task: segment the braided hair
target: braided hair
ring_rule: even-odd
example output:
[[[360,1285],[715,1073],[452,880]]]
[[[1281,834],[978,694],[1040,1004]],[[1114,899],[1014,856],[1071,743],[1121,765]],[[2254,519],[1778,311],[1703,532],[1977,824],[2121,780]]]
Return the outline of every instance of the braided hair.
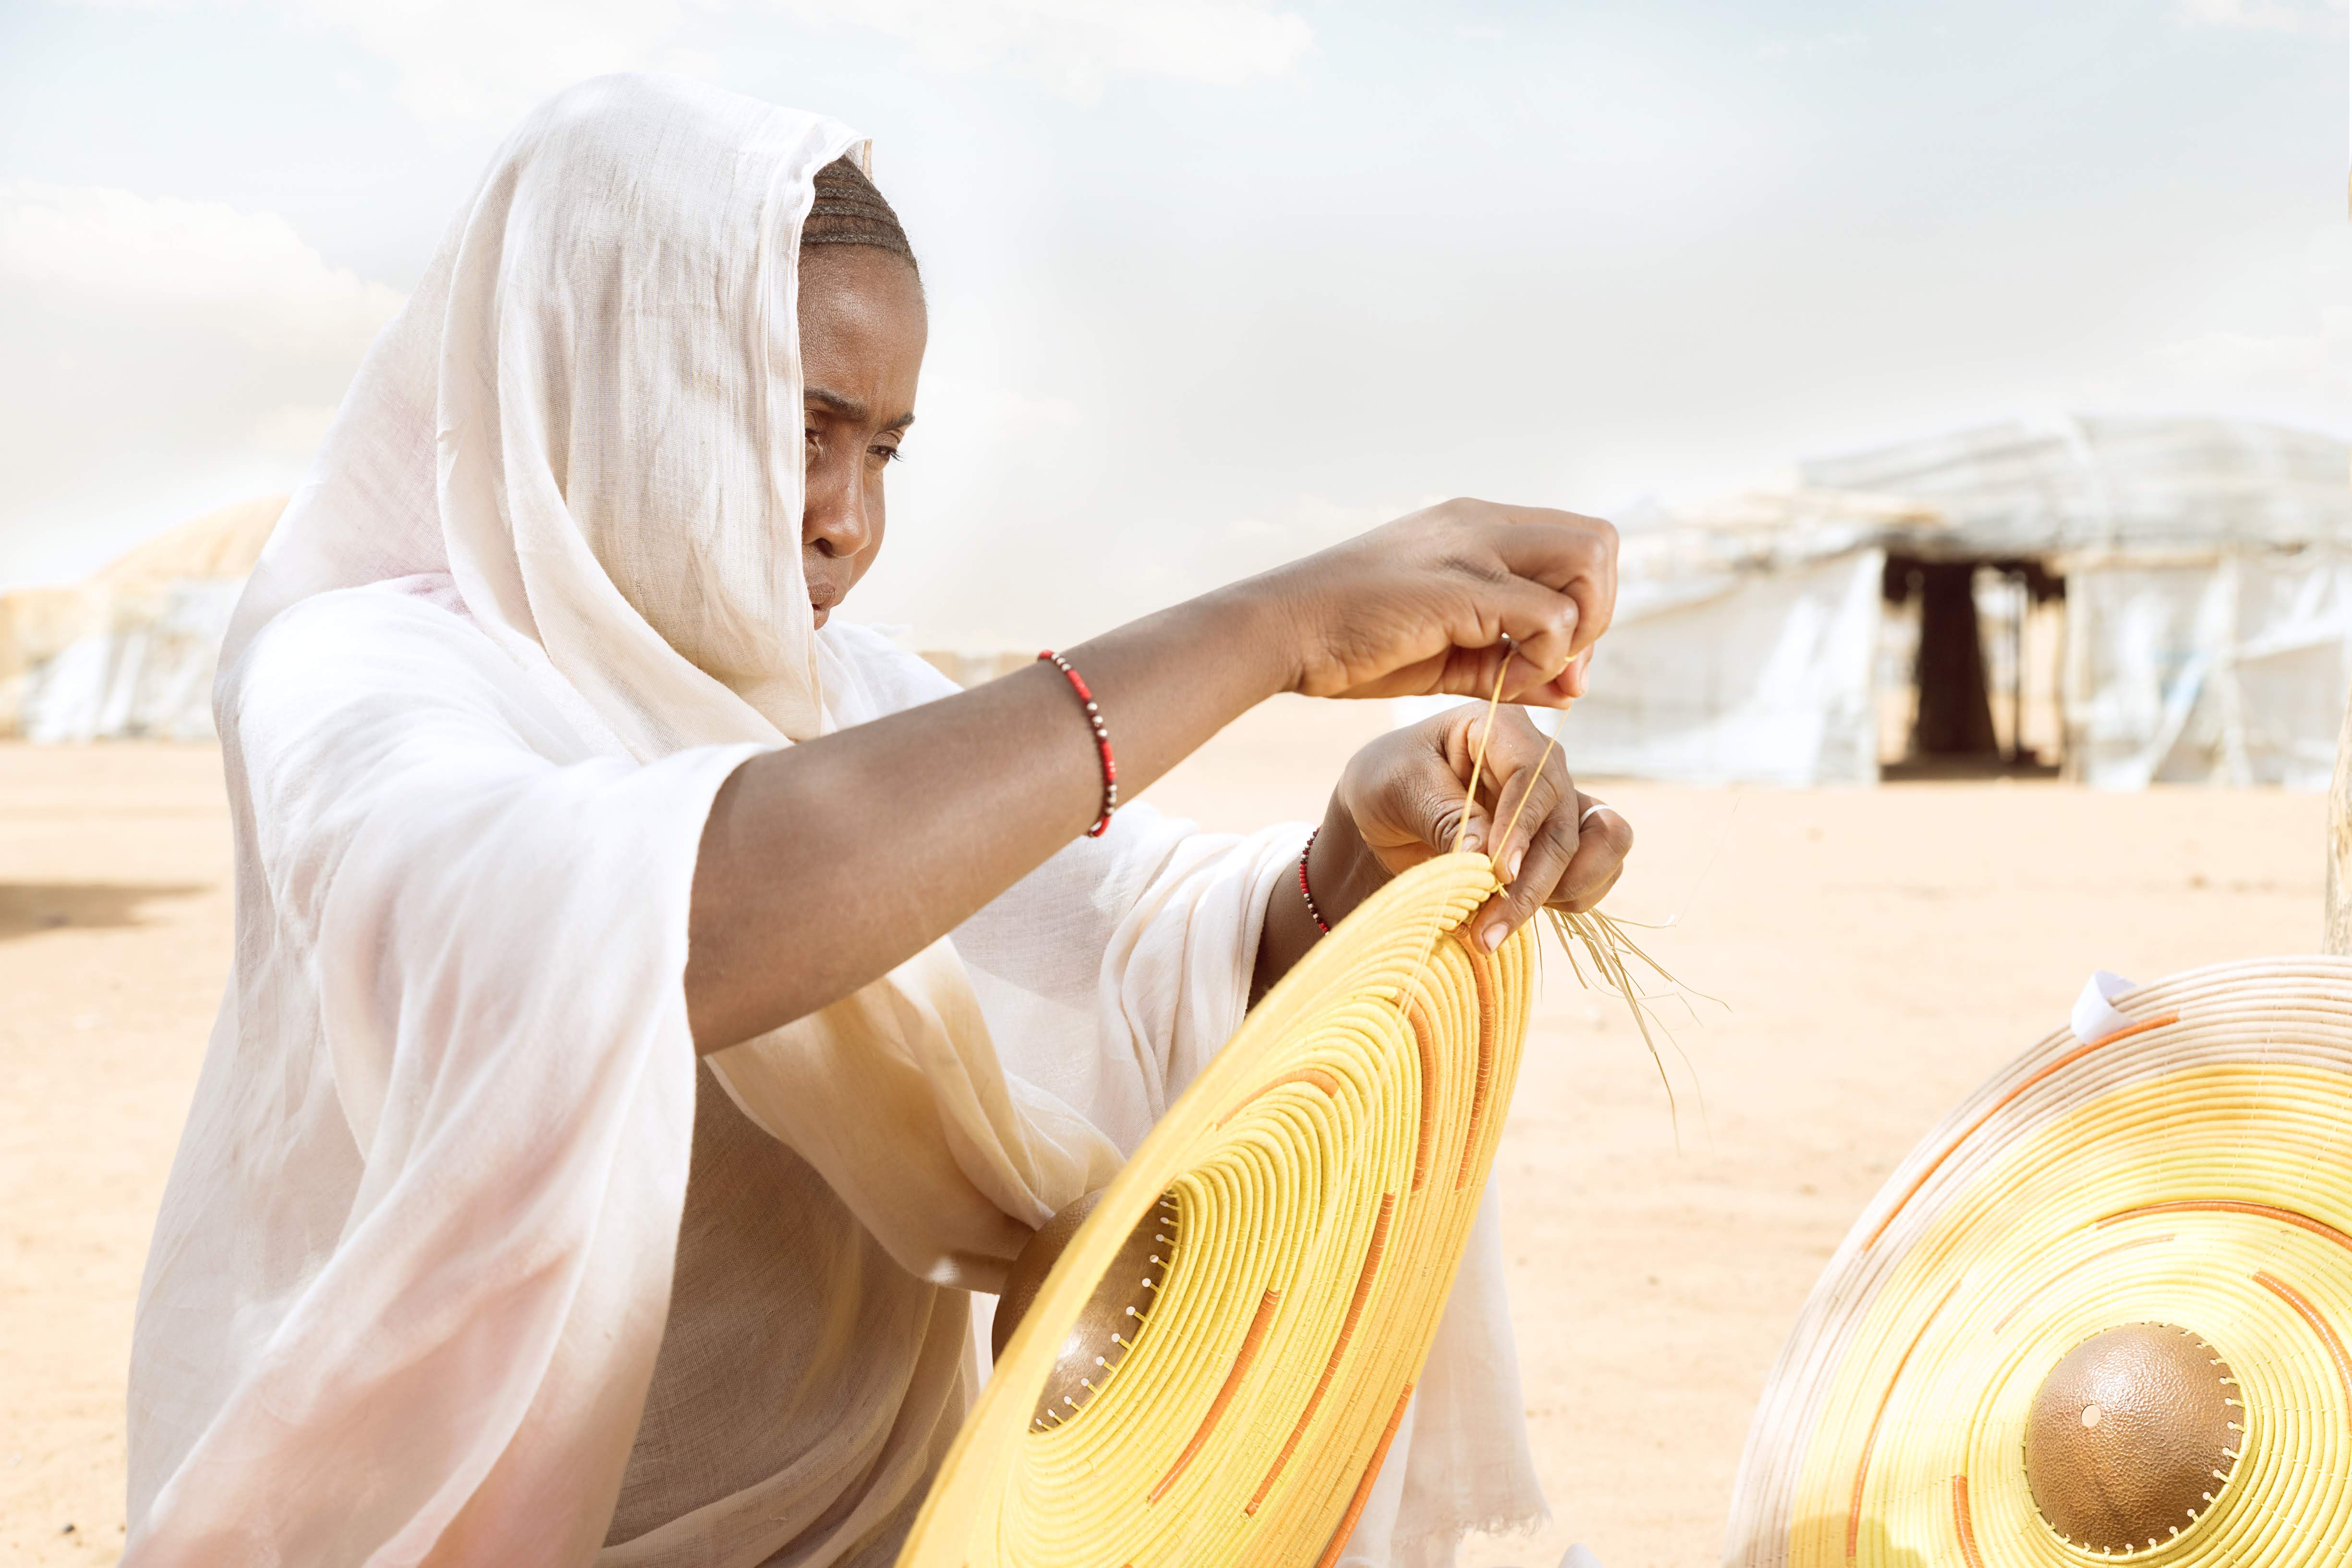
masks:
[[[803,225],[800,243],[803,247],[820,245],[864,246],[900,257],[920,278],[913,250],[893,208],[865,173],[845,155],[822,167],[815,175],[814,204]]]

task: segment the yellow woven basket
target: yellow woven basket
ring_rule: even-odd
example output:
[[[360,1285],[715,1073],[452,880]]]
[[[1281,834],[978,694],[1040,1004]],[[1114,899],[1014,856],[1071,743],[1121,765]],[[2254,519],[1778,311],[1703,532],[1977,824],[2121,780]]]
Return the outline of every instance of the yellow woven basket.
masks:
[[[2063,1032],[2042,1042],[1963,1103],[1898,1169],[1827,1268],[1767,1384],[1735,1495],[1726,1562],[1751,1568],[2050,1568],[2125,1561],[2153,1565],[2317,1564],[2352,1560],[2352,960],[2312,957],[2230,964],[2183,973],[2122,999],[2130,1025],[2089,1044]],[[2163,1361],[2124,1343],[2173,1347]]]
[[[1155,1128],[1065,1250],[1013,1336],[938,1478],[899,1558],[900,1568],[1164,1568],[1178,1564],[1304,1566],[1336,1560],[1402,1417],[1450,1288],[1504,1122],[1524,1037],[1534,952],[1528,928],[1487,956],[1455,934],[1497,885],[1485,858],[1444,856],[1398,878],[1344,921],[1264,998],[1232,1041]],[[1068,1419],[1041,1426],[1032,1415],[1064,1341],[1122,1246],[1165,1196],[1172,1200],[1176,1240],[1147,1318],[1106,1382]]]

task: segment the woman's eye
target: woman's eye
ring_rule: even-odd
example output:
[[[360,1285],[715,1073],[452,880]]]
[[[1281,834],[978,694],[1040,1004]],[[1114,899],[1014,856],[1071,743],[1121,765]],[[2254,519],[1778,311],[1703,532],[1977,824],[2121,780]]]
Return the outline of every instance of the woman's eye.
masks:
[[[871,454],[885,463],[903,460],[903,455],[898,447],[879,446],[870,448]]]

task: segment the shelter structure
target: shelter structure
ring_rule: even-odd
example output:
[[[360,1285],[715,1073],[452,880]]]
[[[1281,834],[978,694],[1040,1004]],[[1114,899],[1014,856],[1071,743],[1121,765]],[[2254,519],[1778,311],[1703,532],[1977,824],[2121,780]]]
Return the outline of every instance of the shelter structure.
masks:
[[[2333,437],[2219,418],[2082,418],[1992,425],[1801,464],[1797,487],[1659,517],[1627,531],[1618,619],[1595,657],[1593,689],[1570,720],[1578,767],[1591,773],[1800,785],[1875,782],[1883,762],[1988,770],[2041,763],[2024,745],[2031,688],[2051,694],[2057,764],[2099,788],[2133,789],[2160,782],[2325,788],[2352,671],[2352,447]]]
[[[137,547],[80,583],[0,593],[0,732],[45,742],[141,738],[202,741],[215,735],[210,698],[217,653],[236,599],[288,499],[281,495],[236,502],[203,514]]]

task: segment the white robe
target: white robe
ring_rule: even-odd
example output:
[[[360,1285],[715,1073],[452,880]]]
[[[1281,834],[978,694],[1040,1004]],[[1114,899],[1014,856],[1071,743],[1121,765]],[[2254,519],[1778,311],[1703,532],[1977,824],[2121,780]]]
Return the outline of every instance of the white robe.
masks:
[[[691,879],[709,800],[730,772],[758,752],[951,693],[929,668],[854,626],[811,633],[798,569],[798,463],[778,463],[799,404],[792,258],[814,168],[861,143],[844,128],[683,82],[612,78],[562,94],[516,132],[404,314],[378,345],[238,612],[216,695],[237,852],[236,963],[156,1231],[134,1332],[128,1563],[807,1564],[888,1562],[978,1383],[967,1288],[991,1286],[1026,1227],[1102,1181],[1241,1021],[1262,912],[1304,829],[1213,837],[1131,807],[1103,840],[1076,842],[910,964],[816,1016],[697,1066],[682,993]],[[1411,1418],[1354,1541],[1367,1563],[1443,1563],[1463,1530],[1524,1522],[1541,1511],[1525,1442],[1490,1195]]]

